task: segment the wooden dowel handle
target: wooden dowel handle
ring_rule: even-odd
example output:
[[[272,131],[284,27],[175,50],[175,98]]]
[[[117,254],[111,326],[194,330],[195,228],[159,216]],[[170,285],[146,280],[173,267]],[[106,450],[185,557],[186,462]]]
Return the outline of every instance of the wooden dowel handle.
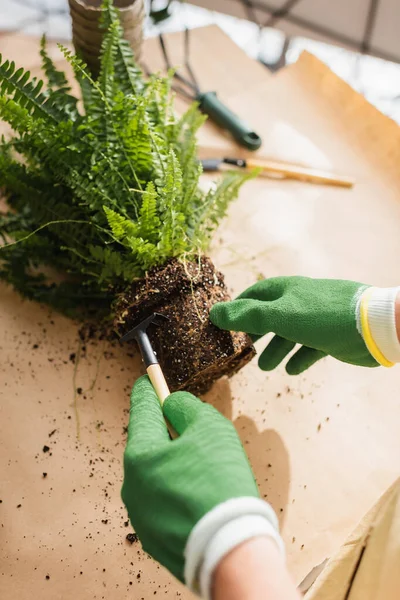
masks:
[[[170,391],[161,368],[159,364],[152,364],[147,369],[147,373],[154,388],[162,406],[166,398],[170,395]],[[166,422],[168,430],[172,439],[178,438],[178,435],[166,418]]]
[[[249,159],[245,162],[249,168],[260,167],[264,170],[265,175],[271,174],[286,178],[322,184],[349,188],[354,186],[354,180],[346,176],[339,175],[318,169],[276,162],[257,159]]]
[[[159,364],[154,364],[147,367],[147,372],[151,382],[156,392],[161,404],[162,405],[167,397],[171,394],[161,368]]]

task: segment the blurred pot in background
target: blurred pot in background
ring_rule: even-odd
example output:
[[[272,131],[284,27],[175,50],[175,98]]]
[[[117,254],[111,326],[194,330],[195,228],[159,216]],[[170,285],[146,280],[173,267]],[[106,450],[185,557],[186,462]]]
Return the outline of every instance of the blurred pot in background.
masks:
[[[101,12],[101,0],[69,0],[70,11],[72,20],[72,36],[76,52],[84,59],[93,74],[97,76],[99,69],[99,55],[103,36],[103,32],[100,25]],[[124,36],[130,44],[135,54],[136,61],[138,60],[141,52],[143,37],[143,24],[145,13],[144,0],[114,0],[114,4],[119,10],[121,22],[124,30]]]

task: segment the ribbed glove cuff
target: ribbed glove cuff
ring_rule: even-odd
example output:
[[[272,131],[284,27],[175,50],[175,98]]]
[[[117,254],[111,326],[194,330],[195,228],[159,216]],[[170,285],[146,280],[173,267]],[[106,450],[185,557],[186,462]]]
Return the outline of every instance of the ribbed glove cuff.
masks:
[[[385,366],[391,366],[395,363],[400,362],[400,343],[398,339],[396,327],[395,310],[396,298],[400,290],[400,287],[392,288],[367,288],[361,295],[357,303],[357,322],[359,330],[370,352],[379,363]]]

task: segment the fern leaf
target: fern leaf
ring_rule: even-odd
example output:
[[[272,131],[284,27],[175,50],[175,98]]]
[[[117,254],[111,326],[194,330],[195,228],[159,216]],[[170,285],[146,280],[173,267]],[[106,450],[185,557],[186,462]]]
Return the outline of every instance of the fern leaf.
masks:
[[[69,93],[71,90],[65,74],[63,71],[57,69],[54,63],[47,53],[46,40],[45,34],[41,39],[41,43],[40,54],[42,58],[42,68],[46,75],[48,82],[48,89],[45,93],[48,97],[52,105],[65,115],[66,118],[76,118],[78,114],[77,109],[77,99]]]
[[[2,61],[2,56],[0,53],[0,93],[4,95],[6,94],[10,96],[18,103],[21,108],[26,108],[31,114],[42,118],[48,121],[58,122],[62,117],[58,109],[52,105],[50,98],[41,92],[43,85],[43,81],[35,78],[30,79],[30,71],[25,71],[22,67],[15,71],[15,63],[8,60]]]
[[[46,75],[48,81],[49,87],[52,90],[61,89],[66,92],[71,91],[68,81],[64,72],[57,69],[53,61],[49,56],[47,50],[46,41],[46,37],[44,34],[41,39],[40,46],[40,53],[42,60],[42,66],[43,70]]]
[[[126,237],[135,236],[138,230],[137,224],[136,224],[106,206],[103,207],[103,208],[106,215],[107,221],[110,228],[114,237],[119,241],[123,242]]]
[[[135,62],[134,58],[133,51],[128,41],[124,39],[124,32],[119,20],[118,11],[114,6],[112,0],[103,0],[102,7],[102,19],[101,24],[104,30],[107,31],[114,27],[116,31],[116,40],[117,50],[114,62],[114,66],[116,77],[120,90],[126,95],[130,94],[137,95],[143,90],[144,85],[142,72]]]
[[[142,204],[140,209],[139,228],[139,236],[145,240],[147,240],[152,243],[157,243],[159,236],[160,220],[157,213],[157,192],[153,182],[149,181],[143,196]]]
[[[76,73],[76,77],[79,84],[81,90],[82,100],[86,115],[88,115],[90,111],[90,108],[93,104],[93,100],[92,87],[90,82],[85,76],[84,78],[81,74],[77,75]]]
[[[18,103],[10,99],[3,95],[4,96],[0,96],[0,117],[11,126],[13,130],[23,135],[30,131],[33,125],[33,120],[28,111],[25,107],[21,107]]]
[[[105,35],[102,43],[100,57],[100,71],[98,81],[100,87],[108,104],[106,106],[110,105],[113,100],[115,92],[114,84],[115,72],[114,66],[117,49],[117,39],[118,33],[116,25],[112,23]]]
[[[152,168],[152,161],[151,154],[152,150],[149,126],[144,103],[138,98],[135,103],[135,111],[130,121],[125,129],[121,130],[121,134],[127,154],[130,160],[135,166],[135,170],[139,178],[143,180],[149,179]]]
[[[185,248],[185,235],[184,225],[185,217],[179,210],[179,206],[181,202],[182,184],[182,172],[175,154],[171,148],[169,153],[164,186],[157,190],[160,198],[159,206],[161,222],[159,248],[165,259],[169,256],[179,256]]]
[[[127,167],[137,185],[141,188],[141,184],[136,172],[135,166],[130,158],[122,136],[118,127],[114,119],[115,112],[112,108],[99,84],[93,80],[88,72],[86,67],[82,60],[72,55],[68,49],[60,44],[58,45],[65,57],[72,66],[75,72],[80,76],[85,78],[91,83],[92,89],[92,97],[100,98],[100,102],[104,103],[109,122],[107,122],[107,133],[109,143],[110,124],[114,134],[113,144],[118,145],[121,153],[124,157]],[[98,111],[96,115],[91,109],[91,118],[98,118],[103,116],[103,111],[101,106],[96,103]],[[104,135],[105,131],[100,131],[100,135]],[[96,129],[95,133],[99,133]]]

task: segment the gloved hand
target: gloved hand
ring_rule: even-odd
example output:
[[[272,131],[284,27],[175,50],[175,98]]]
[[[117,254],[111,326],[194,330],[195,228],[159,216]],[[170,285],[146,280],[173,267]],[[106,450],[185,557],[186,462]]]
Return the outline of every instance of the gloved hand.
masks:
[[[261,281],[247,289],[234,301],[216,304],[210,311],[211,322],[223,329],[248,332],[254,341],[272,331],[275,335],[259,358],[259,367],[264,370],[272,370],[291,352],[296,344],[303,345],[290,359],[286,365],[286,371],[293,375],[301,373],[321,358],[330,355],[344,362],[362,366],[373,367],[379,365],[369,351],[357,326],[357,303],[359,298],[368,287],[360,283],[342,280],[316,279],[295,276],[271,278]]]
[[[187,392],[176,392],[167,398],[162,409],[148,377],[144,376],[137,381],[132,391],[128,438],[124,458],[124,481],[121,495],[127,507],[130,519],[145,550],[193,590],[202,589],[203,595],[207,597],[213,571],[221,558],[238,544],[257,535],[269,535],[281,546],[276,517],[271,507],[259,497],[257,485],[240,441],[232,424],[216,410]],[[170,440],[162,410],[179,436],[176,440]]]

